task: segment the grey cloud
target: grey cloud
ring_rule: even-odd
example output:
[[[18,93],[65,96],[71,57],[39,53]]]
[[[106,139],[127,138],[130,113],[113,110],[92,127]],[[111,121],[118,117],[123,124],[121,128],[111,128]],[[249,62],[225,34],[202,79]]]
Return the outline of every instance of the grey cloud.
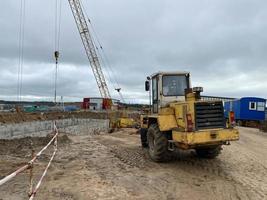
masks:
[[[171,0],[167,1],[151,0],[144,1],[104,0],[83,0],[84,4],[91,20],[98,34],[107,56],[126,97],[132,101],[136,98],[146,101],[147,95],[143,90],[143,84],[145,77],[156,71],[181,70],[191,71],[193,84],[204,86],[205,94],[237,97],[246,96],[259,96],[267,98],[266,70],[267,32],[267,2],[263,0],[217,0],[213,1],[207,0],[200,1],[188,0],[179,1]],[[51,0],[47,1],[35,0],[37,1],[27,1],[27,10],[25,32],[25,56],[24,95],[34,95],[39,93],[47,98],[52,97],[53,90],[54,62],[53,56],[54,46],[54,8],[55,2]],[[59,83],[59,94],[68,97],[99,96],[98,90],[76,28],[68,2],[63,0],[62,7],[61,49]],[[3,97],[16,95],[16,78],[18,58],[19,2],[15,0],[2,2],[0,10],[0,79],[0,92]],[[109,82],[109,87],[114,97],[119,98],[113,87],[114,78],[110,79],[106,76]]]

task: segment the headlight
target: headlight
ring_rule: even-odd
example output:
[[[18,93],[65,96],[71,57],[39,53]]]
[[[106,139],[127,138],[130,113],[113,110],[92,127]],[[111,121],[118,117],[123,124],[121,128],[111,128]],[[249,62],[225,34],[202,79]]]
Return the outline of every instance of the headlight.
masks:
[[[203,87],[194,87],[193,90],[193,92],[203,92]]]

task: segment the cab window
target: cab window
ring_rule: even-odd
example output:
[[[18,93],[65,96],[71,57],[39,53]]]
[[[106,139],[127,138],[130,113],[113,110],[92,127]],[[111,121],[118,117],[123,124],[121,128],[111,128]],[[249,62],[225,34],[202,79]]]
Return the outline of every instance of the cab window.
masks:
[[[162,78],[163,95],[166,96],[184,96],[184,90],[189,87],[189,81],[187,76],[183,75],[164,75]]]
[[[158,90],[157,87],[158,89],[157,84],[157,79],[155,76],[152,80],[152,88],[153,100],[157,100],[158,98],[158,93],[157,95]]]

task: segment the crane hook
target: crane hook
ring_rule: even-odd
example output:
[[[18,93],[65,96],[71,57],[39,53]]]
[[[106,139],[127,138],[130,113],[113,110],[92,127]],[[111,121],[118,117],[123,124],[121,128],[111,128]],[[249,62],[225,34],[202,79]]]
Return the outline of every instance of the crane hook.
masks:
[[[59,51],[55,51],[54,54],[54,56],[56,60],[56,65],[58,63],[59,53]]]

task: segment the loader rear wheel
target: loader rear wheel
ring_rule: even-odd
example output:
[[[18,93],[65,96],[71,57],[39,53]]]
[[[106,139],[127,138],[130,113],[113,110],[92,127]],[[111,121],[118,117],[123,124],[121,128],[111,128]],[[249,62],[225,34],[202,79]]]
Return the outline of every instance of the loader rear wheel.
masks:
[[[169,159],[170,155],[171,152],[168,149],[168,140],[164,134],[159,130],[159,128],[157,124],[152,124],[149,128],[147,134],[147,138],[149,149],[149,155],[152,160],[156,162],[161,162],[166,161]]]
[[[198,157],[212,159],[216,158],[221,152],[222,149],[220,144],[219,146],[206,148],[196,149],[195,150]]]
[[[147,134],[147,129],[141,128],[140,131],[141,143],[143,148],[147,148],[148,147]]]

